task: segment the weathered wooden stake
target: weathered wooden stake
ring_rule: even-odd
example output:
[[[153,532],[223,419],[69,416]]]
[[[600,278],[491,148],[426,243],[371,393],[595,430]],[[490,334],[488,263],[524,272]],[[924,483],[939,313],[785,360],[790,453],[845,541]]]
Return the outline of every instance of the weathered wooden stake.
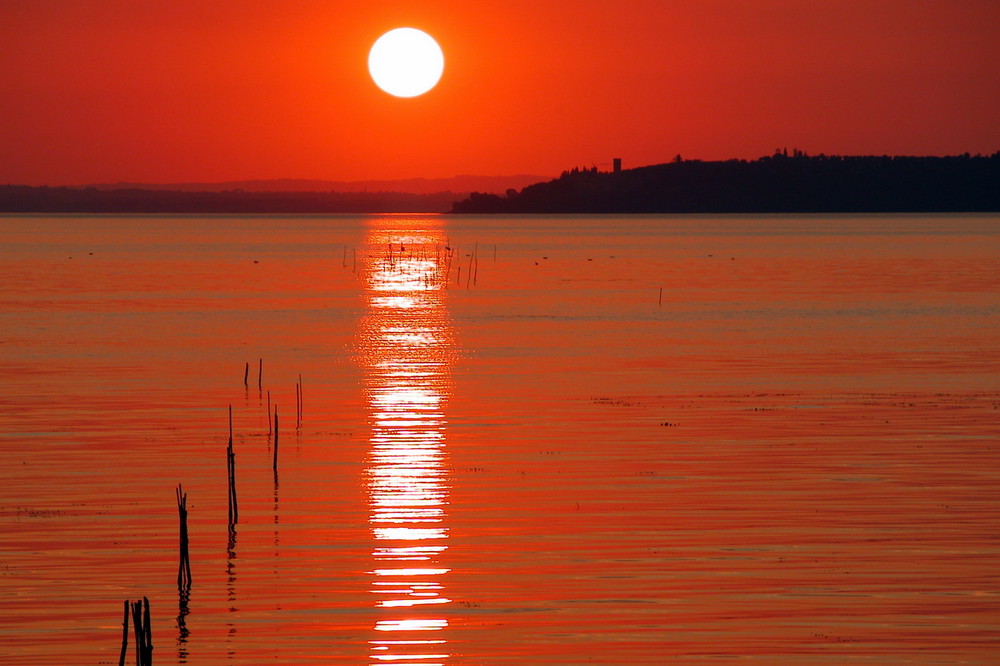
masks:
[[[180,483],[175,490],[179,514],[179,541],[180,557],[177,584],[180,591],[189,590],[192,582],[189,553],[189,544],[187,524],[187,512],[186,501],[187,495],[183,491]]]
[[[245,367],[244,384],[247,389],[248,387],[248,380],[249,366],[249,362],[245,362]]]
[[[232,415],[232,408],[230,404],[229,409],[229,439],[227,447],[227,466],[228,488],[228,520],[230,527],[238,523],[238,508],[235,479],[235,456],[233,442]]]
[[[474,262],[473,285],[475,286],[477,285],[478,267],[478,243],[477,241],[473,255]]]
[[[658,304],[661,308],[662,306],[662,297],[663,289],[661,286],[659,289],[659,295]]]
[[[152,652],[153,648],[151,636],[151,624],[148,598],[144,597],[142,602],[137,601],[131,603],[131,612],[136,646],[137,666],[152,666]]]
[[[273,463],[272,468],[274,473],[277,474],[278,448],[278,438],[279,429],[278,408],[276,403],[274,409],[274,436],[273,459]]]
[[[125,666],[125,660],[127,652],[128,642],[129,616],[129,601],[125,599],[124,604],[123,631],[122,642],[119,661],[119,666]]]
[[[150,608],[148,598],[144,596],[143,601],[144,610],[143,611],[143,626],[145,654],[145,661],[144,666],[152,666],[152,652],[153,648],[151,636],[151,619]]]

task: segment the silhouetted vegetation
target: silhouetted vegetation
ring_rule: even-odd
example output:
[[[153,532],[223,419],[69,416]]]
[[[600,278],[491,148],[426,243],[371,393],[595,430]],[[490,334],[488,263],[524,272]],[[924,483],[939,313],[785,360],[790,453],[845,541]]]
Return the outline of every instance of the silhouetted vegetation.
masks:
[[[454,213],[701,213],[856,212],[1000,211],[1000,151],[989,156],[910,157],[876,156],[809,156],[796,149],[789,157],[787,149],[754,161],[738,160],[708,162],[681,159],[680,154],[669,163],[626,170],[619,173],[600,172],[595,168],[571,169],[552,181],[531,185],[504,197],[476,192],[453,206]]]
[[[287,213],[292,214],[327,213],[365,213],[446,212],[462,194],[446,192],[431,194],[416,194],[392,192],[255,192],[239,190],[228,190],[219,192],[136,189],[112,189],[57,187],[34,187],[14,185],[0,185],[0,212],[29,213],[214,213],[249,214]]]

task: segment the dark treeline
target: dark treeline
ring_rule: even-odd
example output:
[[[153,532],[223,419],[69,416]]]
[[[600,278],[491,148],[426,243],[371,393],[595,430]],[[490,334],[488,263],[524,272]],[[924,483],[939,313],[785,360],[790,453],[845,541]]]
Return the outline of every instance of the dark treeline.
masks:
[[[809,156],[797,150],[789,157],[787,150],[752,161],[740,160],[718,161],[682,160],[679,155],[673,162],[610,173],[591,168],[567,170],[558,179],[525,187],[521,192],[510,190],[505,197],[489,194],[474,193],[453,206],[454,213],[740,213],[806,212],[905,212],[1000,211],[1000,151],[990,156],[910,157],[874,156]]]
[[[34,187],[14,185],[0,185],[0,212],[21,213],[213,213],[248,214],[288,213],[286,214],[446,212],[461,195],[450,192],[419,194],[387,192],[257,192],[230,190],[218,192],[132,189],[111,189],[56,187]]]

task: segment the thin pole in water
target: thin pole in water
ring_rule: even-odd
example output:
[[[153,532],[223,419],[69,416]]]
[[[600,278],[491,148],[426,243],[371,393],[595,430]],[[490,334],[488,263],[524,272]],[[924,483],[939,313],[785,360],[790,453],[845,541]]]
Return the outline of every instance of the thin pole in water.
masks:
[[[142,602],[136,601],[131,604],[132,623],[135,633],[137,660],[137,666],[152,666],[152,653],[153,647],[151,637],[151,624],[148,598],[144,596]]]
[[[128,642],[129,616],[129,601],[125,599],[124,604],[123,631],[122,642],[119,661],[119,666],[125,666],[125,660],[127,652]]]
[[[274,409],[274,439],[273,460],[272,469],[276,476],[277,473],[278,449],[278,438],[279,429],[278,408],[276,403]]]
[[[233,445],[232,414],[232,409],[230,404],[229,409],[229,418],[230,432],[227,450],[228,495],[228,520],[230,528],[238,522],[238,507],[235,480],[235,457]]]
[[[177,583],[179,591],[190,590],[192,581],[189,554],[189,544],[187,522],[187,508],[186,503],[187,495],[183,491],[180,483],[175,490],[179,515],[179,538],[180,558]]]

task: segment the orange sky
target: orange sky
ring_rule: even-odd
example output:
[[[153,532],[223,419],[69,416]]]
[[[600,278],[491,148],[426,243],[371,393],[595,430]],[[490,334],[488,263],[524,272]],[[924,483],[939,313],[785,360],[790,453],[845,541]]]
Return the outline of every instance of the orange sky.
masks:
[[[291,177],[348,180],[526,173],[554,175],[571,166],[606,165],[614,155],[624,158],[626,167],[667,161],[678,153],[690,158],[758,157],[784,145],[813,153],[946,154],[1000,150],[1000,2],[993,0],[394,0],[362,2],[335,0],[2,0],[0,12],[0,183],[67,184],[122,181],[165,182]],[[434,34],[445,51],[447,69],[438,87],[423,97],[397,100],[376,89],[366,71],[367,50],[380,33],[405,24]]]

